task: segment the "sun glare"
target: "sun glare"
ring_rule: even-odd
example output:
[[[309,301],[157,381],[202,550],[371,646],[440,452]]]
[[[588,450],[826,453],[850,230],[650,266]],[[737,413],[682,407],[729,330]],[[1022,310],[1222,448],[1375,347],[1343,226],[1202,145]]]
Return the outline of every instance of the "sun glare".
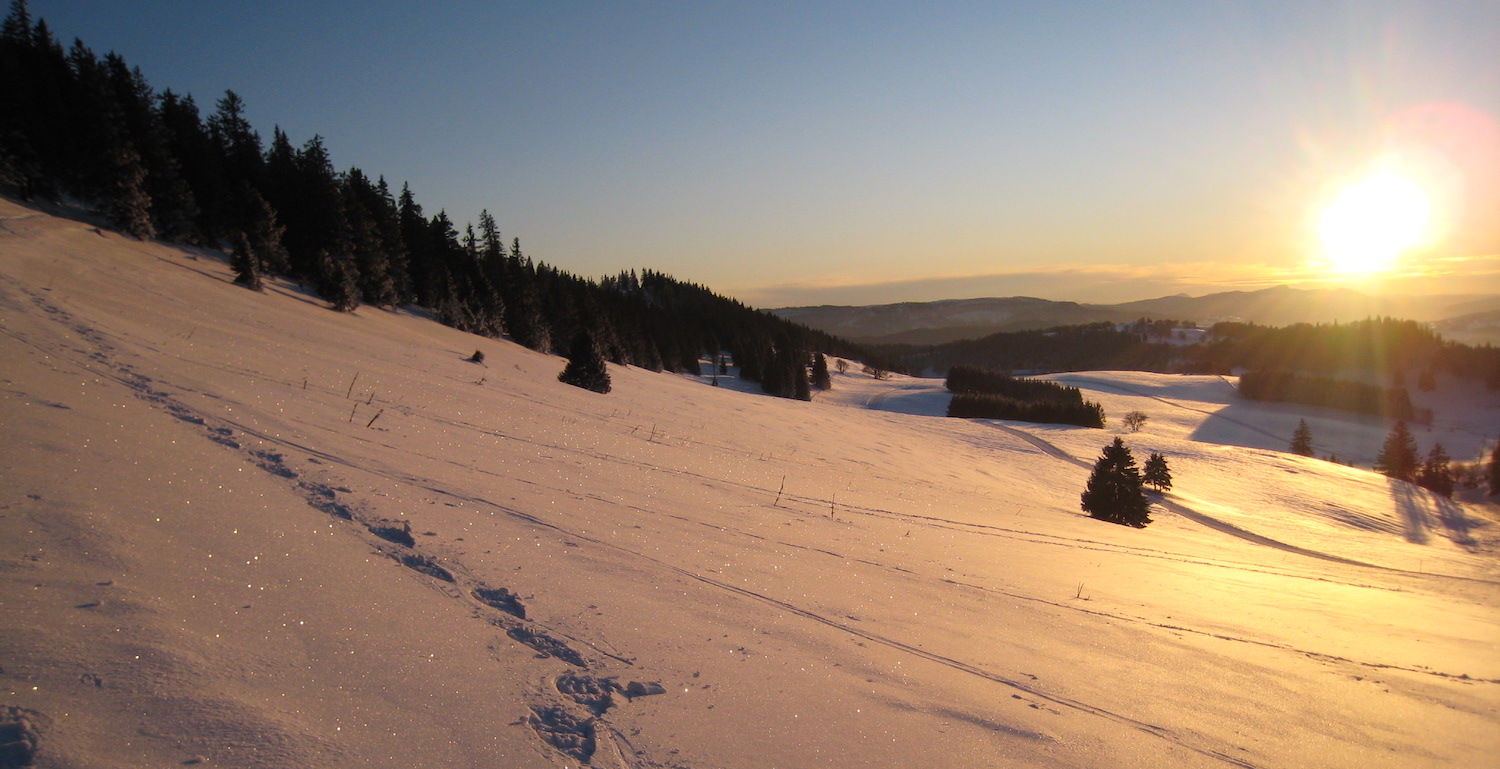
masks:
[[[1390,269],[1400,255],[1420,242],[1428,225],[1430,214],[1428,198],[1419,185],[1407,178],[1389,171],[1383,171],[1345,188],[1338,197],[1322,214],[1319,229],[1324,253],[1335,270],[1347,274],[1367,274]]]

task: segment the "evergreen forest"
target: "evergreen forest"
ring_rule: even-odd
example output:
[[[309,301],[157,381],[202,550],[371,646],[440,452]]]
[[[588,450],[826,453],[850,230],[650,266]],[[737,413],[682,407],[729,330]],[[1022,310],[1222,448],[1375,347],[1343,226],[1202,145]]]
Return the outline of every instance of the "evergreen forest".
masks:
[[[206,109],[191,95],[156,89],[117,52],[100,56],[78,39],[65,49],[42,19],[33,19],[25,0],[14,0],[0,30],[0,192],[40,205],[61,203],[84,207],[108,226],[136,238],[232,251],[236,282],[258,290],[263,276],[282,276],[309,288],[339,311],[414,305],[426,308],[444,325],[490,337],[505,336],[537,351],[566,355],[579,335],[586,334],[607,361],[658,371],[699,373],[699,359],[727,353],[746,378],[776,396],[809,398],[808,371],[816,352],[870,361],[869,353],[848,342],[748,307],[705,288],[649,269],[589,280],[533,259],[514,236],[507,238],[489,211],[461,227],[443,211],[427,213],[407,184],[396,190],[384,177],[358,168],[335,170],[327,144],[319,134],[297,144],[277,125],[266,142],[245,116],[246,104],[230,89]]]

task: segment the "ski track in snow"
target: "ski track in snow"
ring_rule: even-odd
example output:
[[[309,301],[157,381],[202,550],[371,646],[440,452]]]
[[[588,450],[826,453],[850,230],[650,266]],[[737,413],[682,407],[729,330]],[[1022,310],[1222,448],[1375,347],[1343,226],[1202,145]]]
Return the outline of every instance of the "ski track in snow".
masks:
[[[264,444],[302,452],[326,462],[358,470],[352,462],[283,438],[268,435],[235,421],[204,414],[182,403],[163,388],[171,386],[141,374],[132,366],[113,357],[117,350],[100,332],[85,325],[60,308],[33,293],[30,297],[42,310],[95,348],[51,349],[2,326],[0,333],[85,371],[117,383],[138,398],[184,422],[203,428],[203,436],[217,445],[237,452],[259,469],[287,483],[310,507],[358,527],[373,550],[430,579],[428,585],[445,597],[469,603],[477,617],[503,631],[507,637],[536,651],[539,658],[554,658],[587,672],[605,665],[574,650],[566,641],[587,646],[602,657],[629,668],[635,661],[526,618],[524,607],[506,588],[493,588],[470,576],[461,562],[429,556],[410,537],[391,534],[389,522],[371,519],[356,507],[338,501],[338,494],[353,490],[313,481],[287,463],[283,452],[247,448],[237,438],[250,435]],[[611,677],[595,677],[588,673],[564,673],[537,690],[554,694],[553,701],[530,705],[532,714],[523,719],[541,739],[562,754],[587,763],[603,743],[621,766],[665,767],[632,749],[627,754],[610,741],[630,742],[603,718],[615,691],[629,697],[628,691]],[[452,497],[450,492],[424,484],[416,477],[385,472],[384,477]],[[591,681],[596,700],[585,698],[579,681]],[[558,529],[517,511],[509,511],[544,528]],[[584,705],[589,712],[577,715],[578,705]]]
[[[1208,746],[1200,745],[1162,726],[1143,722],[1075,699],[1052,694],[1036,686],[872,632],[852,626],[776,598],[712,578],[604,540],[565,527],[520,510],[430,485],[422,479],[386,470],[376,474],[444,496],[495,509],[533,525],[626,554],[633,559],[729,593],[774,606],[789,613],[843,632],[1028,694],[1066,708],[1101,717],[1199,753],[1247,769],[1256,769],[1255,765]],[[248,451],[230,441],[233,429],[212,424],[221,421],[268,443],[305,451],[307,447],[257,432],[235,422],[208,417],[181,403],[151,380],[110,356],[114,349],[98,333],[78,322],[72,315],[37,296],[32,297],[45,311],[98,348],[84,353],[88,362],[68,359],[60,350],[48,350],[6,329],[7,334],[46,353],[56,355],[86,371],[111,379],[152,405],[163,409],[176,418],[206,429],[205,436],[218,445],[242,452],[255,466],[287,482],[294,482],[297,493],[313,508],[358,523],[357,512],[344,506],[331,511],[328,503],[337,492],[324,485],[310,485],[277,454],[264,451]],[[525,719],[541,738],[564,755],[587,762],[598,749],[597,715],[575,715],[565,703],[532,704],[532,714]],[[518,624],[513,616],[503,612],[491,615],[489,621],[505,629],[507,636],[540,652],[586,670],[591,666],[561,641]],[[411,568],[411,561],[434,565],[431,558],[417,553],[401,553],[395,558]],[[468,594],[456,587],[439,585],[438,591],[449,598],[466,599]],[[441,582],[457,583],[456,577],[441,578],[430,569],[412,569]],[[313,454],[351,468],[355,465],[320,451]],[[393,555],[379,545],[375,545],[385,556]],[[629,659],[608,655],[629,665]],[[494,608],[474,598],[470,602]],[[482,584],[470,589],[492,589]]]

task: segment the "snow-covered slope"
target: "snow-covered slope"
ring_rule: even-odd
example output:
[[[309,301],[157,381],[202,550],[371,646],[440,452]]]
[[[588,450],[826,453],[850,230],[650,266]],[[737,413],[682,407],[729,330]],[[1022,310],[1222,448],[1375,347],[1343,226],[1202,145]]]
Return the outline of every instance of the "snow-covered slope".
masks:
[[[630,766],[637,767],[988,766],[1479,766],[1500,751],[1500,577],[1488,515],[1349,467],[1208,441],[1215,419],[1163,406],[1130,445],[1168,454],[1176,481],[1143,531],[1096,522],[1077,509],[1088,466],[1113,432],[938,418],[946,398],[934,381],[842,375],[813,404],[774,399],[700,379],[611,367],[615,391],[603,396],[557,383],[560,359],[455,332],[407,311],[339,314],[283,282],[258,295],[232,285],[221,257],[136,242],[0,201],[0,736],[35,738],[37,766]],[[1117,388],[1180,387],[1179,403],[1213,399],[1191,383],[1095,374]]]

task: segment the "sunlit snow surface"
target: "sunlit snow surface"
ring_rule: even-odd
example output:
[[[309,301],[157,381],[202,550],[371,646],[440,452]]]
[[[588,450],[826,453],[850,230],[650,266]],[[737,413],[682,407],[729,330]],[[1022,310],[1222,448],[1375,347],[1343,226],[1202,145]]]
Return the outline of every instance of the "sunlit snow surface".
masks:
[[[1493,507],[1449,503],[1365,471],[1282,453],[1298,418],[1308,418],[1320,451],[1367,464],[1388,425],[1322,411],[1244,404],[1222,378],[1090,372],[1056,377],[1104,404],[1114,427],[1129,409],[1150,415],[1127,445],[1168,455],[1175,481],[1143,531],[1092,521],[1077,509],[1088,467],[1115,431],[945,419],[941,381],[866,377],[856,364],[811,404],[764,397],[737,383],[611,367],[615,392],[602,396],[556,382],[562,360],[456,332],[408,311],[332,312],[291,284],[274,280],[263,295],[232,285],[222,256],[147,245],[0,201],[0,728],[36,737],[38,766],[580,766],[688,767],[1135,766],[1487,766],[1500,749],[1500,588]],[[1416,436],[1467,457],[1500,424],[1492,394],[1442,398],[1437,426]]]

